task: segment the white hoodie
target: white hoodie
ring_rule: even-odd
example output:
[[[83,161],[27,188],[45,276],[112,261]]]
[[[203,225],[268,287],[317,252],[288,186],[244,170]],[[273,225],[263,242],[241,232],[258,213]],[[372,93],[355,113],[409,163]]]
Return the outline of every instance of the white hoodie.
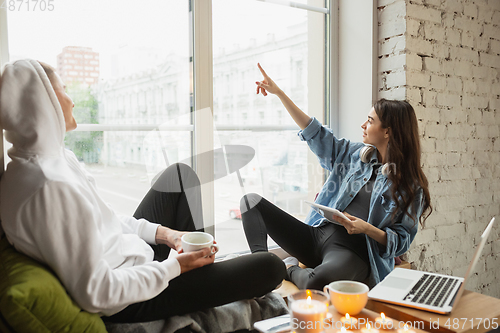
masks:
[[[162,262],[153,261],[153,251],[147,243],[155,244],[155,236],[158,225],[145,220],[117,215],[98,195],[93,178],[81,168],[74,154],[64,148],[65,123],[62,110],[49,80],[39,63],[33,60],[21,60],[5,66],[0,85],[0,124],[5,130],[7,140],[14,146],[7,152],[12,159],[0,181],[0,216],[2,225],[9,241],[19,251],[51,267],[76,302],[85,310],[109,316],[118,312],[130,304],[153,298],[168,286],[169,281],[180,274],[180,267],[177,259],[169,259]]]

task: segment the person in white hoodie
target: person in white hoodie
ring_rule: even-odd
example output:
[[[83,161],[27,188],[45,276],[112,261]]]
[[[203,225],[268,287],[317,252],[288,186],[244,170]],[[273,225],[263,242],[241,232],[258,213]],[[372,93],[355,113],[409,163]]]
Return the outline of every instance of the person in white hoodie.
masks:
[[[166,169],[142,201],[133,217],[119,216],[101,198],[97,192],[94,179],[80,165],[75,155],[64,147],[65,132],[75,129],[77,125],[72,113],[73,101],[66,93],[64,84],[52,67],[29,58],[6,65],[0,83],[0,124],[5,130],[6,139],[14,145],[8,152],[11,160],[0,182],[0,213],[1,223],[9,242],[19,251],[49,266],[59,278],[73,299],[86,311],[100,314],[113,322],[139,322],[156,320],[200,310],[238,300],[261,296],[275,288],[285,276],[285,268],[280,258],[268,253],[254,254],[216,263],[209,249],[183,254],[180,238],[186,231],[194,231],[201,208],[199,182],[195,173],[186,165],[176,164]],[[178,257],[167,259],[171,248],[179,252]],[[188,187],[192,200],[190,210],[186,195]]]

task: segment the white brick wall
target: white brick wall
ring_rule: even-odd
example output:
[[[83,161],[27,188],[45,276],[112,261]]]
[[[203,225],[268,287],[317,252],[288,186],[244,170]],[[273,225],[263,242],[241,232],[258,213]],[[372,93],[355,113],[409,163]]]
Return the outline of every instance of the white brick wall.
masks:
[[[406,258],[415,268],[448,274],[463,275],[482,232],[492,216],[497,216],[499,220],[490,237],[474,274],[466,288],[500,298],[500,284],[494,278],[500,274],[500,115],[500,0],[378,0],[379,22],[379,98],[407,99],[414,107],[419,121],[423,156],[422,161],[425,172],[429,180],[434,212],[427,221],[426,228],[420,230]]]

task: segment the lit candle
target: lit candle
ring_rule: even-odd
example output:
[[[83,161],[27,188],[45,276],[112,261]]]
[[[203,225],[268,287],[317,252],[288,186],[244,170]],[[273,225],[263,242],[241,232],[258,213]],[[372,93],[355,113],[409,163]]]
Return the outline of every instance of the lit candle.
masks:
[[[347,313],[346,312],[345,316],[340,319],[344,326],[348,328],[350,328],[356,325],[358,321],[356,318],[352,317]]]
[[[391,329],[395,326],[394,325],[393,321],[389,318],[388,319],[382,311],[379,318],[378,316],[375,320],[375,322],[378,324],[377,327],[385,329]]]
[[[371,326],[368,322],[366,325],[366,328],[362,328],[361,331],[363,333],[379,333],[379,330],[371,327]]]
[[[305,299],[294,300],[291,305],[292,317],[292,326],[297,333],[304,333],[323,332],[323,325],[328,309],[325,303],[317,300],[313,300],[310,295]]]
[[[349,330],[348,331],[345,327],[341,327],[341,329],[336,332],[339,333],[353,333],[353,331]]]
[[[403,329],[397,329],[397,332],[400,333],[416,333],[416,331],[412,329],[409,329],[408,325],[406,324],[405,324]]]

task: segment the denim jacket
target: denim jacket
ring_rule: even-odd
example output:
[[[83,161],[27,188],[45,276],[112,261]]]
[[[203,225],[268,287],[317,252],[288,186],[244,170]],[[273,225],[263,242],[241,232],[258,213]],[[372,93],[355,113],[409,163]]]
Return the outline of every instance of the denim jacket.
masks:
[[[352,142],[346,139],[337,139],[331,130],[322,126],[320,122],[313,117],[309,125],[298,133],[302,141],[306,141],[312,151],[317,156],[322,167],[331,172],[329,177],[323,186],[316,199],[316,203],[335,208],[343,212],[359,191],[368,181],[372,174],[373,166],[379,163],[376,149],[373,153],[369,163],[362,162],[359,153],[364,144],[359,142]],[[382,280],[394,268],[394,257],[402,255],[408,250],[418,230],[418,221],[423,211],[423,192],[420,187],[416,194],[414,205],[410,205],[409,212],[416,220],[412,219],[399,208],[392,219],[393,213],[397,206],[392,197],[391,188],[392,182],[380,172],[377,175],[371,197],[369,214],[367,222],[379,228],[387,233],[387,245],[384,246],[373,239],[365,235],[370,263],[371,271],[368,283],[371,288]],[[306,217],[305,223],[312,226],[318,226],[324,218],[312,209]],[[416,211],[412,210],[416,206]]]

